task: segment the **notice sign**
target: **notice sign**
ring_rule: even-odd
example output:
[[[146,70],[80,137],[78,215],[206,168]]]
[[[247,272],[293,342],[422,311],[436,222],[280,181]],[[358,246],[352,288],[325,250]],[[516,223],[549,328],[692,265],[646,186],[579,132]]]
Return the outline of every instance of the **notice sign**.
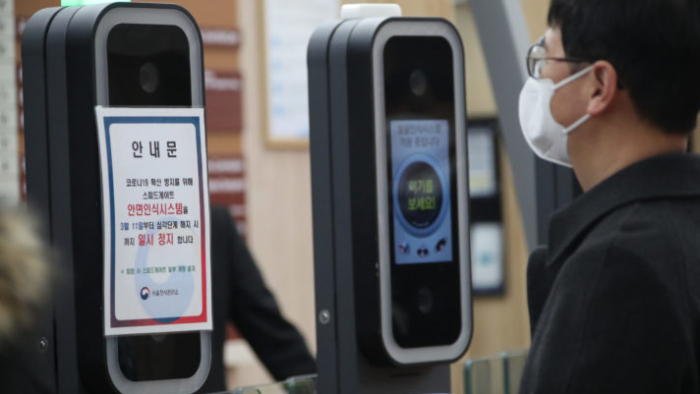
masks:
[[[145,109],[96,107],[98,125],[102,186],[104,241],[104,314],[105,336],[208,330],[212,330],[208,183],[203,109]]]

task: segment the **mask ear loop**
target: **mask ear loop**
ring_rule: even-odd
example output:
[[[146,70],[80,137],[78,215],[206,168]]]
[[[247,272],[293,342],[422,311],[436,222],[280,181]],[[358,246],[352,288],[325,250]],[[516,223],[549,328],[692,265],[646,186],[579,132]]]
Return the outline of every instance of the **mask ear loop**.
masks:
[[[590,65],[582,70],[566,78],[555,85],[554,88],[555,91],[560,88],[586,74],[592,70],[594,66]],[[563,133],[567,135],[572,131],[590,119],[590,114],[585,114],[585,115],[568,127],[564,128]]]
[[[567,135],[572,131],[590,119],[591,115],[589,114],[585,114],[585,115],[568,127],[563,130],[563,134]]]
[[[586,74],[592,70],[594,66],[590,65],[582,70],[566,78],[555,85],[554,88],[556,90],[577,79]]]

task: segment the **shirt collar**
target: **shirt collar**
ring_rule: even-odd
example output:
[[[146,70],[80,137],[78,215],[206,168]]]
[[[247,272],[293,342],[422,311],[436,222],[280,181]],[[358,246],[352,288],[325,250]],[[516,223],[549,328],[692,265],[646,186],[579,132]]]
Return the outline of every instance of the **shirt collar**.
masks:
[[[577,238],[602,217],[620,207],[634,202],[653,199],[696,196],[700,196],[700,156],[686,153],[674,153],[655,157],[635,163],[611,176],[575,200],[569,205],[554,213],[549,223],[549,258],[547,264],[551,264],[560,257]]]

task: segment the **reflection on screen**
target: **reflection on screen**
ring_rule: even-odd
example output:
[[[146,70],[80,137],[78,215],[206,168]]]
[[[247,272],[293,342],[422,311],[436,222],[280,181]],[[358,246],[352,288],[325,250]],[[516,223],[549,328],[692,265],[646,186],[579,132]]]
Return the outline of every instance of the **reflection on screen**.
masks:
[[[391,162],[394,223],[394,235],[393,244],[396,264],[412,264],[446,262],[452,261],[453,255],[451,218],[449,144],[449,125],[447,120],[395,120],[390,122],[392,164]]]

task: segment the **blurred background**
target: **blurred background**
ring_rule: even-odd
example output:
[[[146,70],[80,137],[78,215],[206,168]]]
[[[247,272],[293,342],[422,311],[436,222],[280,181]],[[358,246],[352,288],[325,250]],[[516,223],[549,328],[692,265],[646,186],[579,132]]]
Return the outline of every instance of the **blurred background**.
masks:
[[[353,2],[337,0],[168,0],[188,8],[203,32],[211,202],[228,206],[284,313],[301,331],[311,348],[315,352],[315,328],[310,170],[306,92],[306,44],[313,29],[325,21],[337,19],[340,5]],[[496,229],[474,241],[484,245],[474,245],[473,265],[482,271],[474,273],[476,294],[474,300],[474,336],[466,359],[496,354],[503,350],[529,347],[530,334],[525,285],[527,250],[508,160],[498,137],[497,109],[494,100],[488,71],[468,0],[397,0],[405,16],[432,16],[446,18],[455,24],[461,33],[466,55],[467,110],[470,121],[491,133],[475,133],[474,145],[486,148],[472,153],[473,164],[472,190],[490,190],[498,206],[493,218]],[[61,5],[61,0],[0,0],[0,201],[11,204],[21,203],[25,197],[24,146],[22,113],[20,40],[26,20],[39,9]],[[270,382],[270,377],[235,330],[230,326],[226,354],[229,387]],[[546,16],[549,0],[521,0],[531,37],[535,41],[546,29]],[[462,362],[453,365],[453,392],[462,393]],[[62,5],[87,4],[91,1],[69,0]]]

